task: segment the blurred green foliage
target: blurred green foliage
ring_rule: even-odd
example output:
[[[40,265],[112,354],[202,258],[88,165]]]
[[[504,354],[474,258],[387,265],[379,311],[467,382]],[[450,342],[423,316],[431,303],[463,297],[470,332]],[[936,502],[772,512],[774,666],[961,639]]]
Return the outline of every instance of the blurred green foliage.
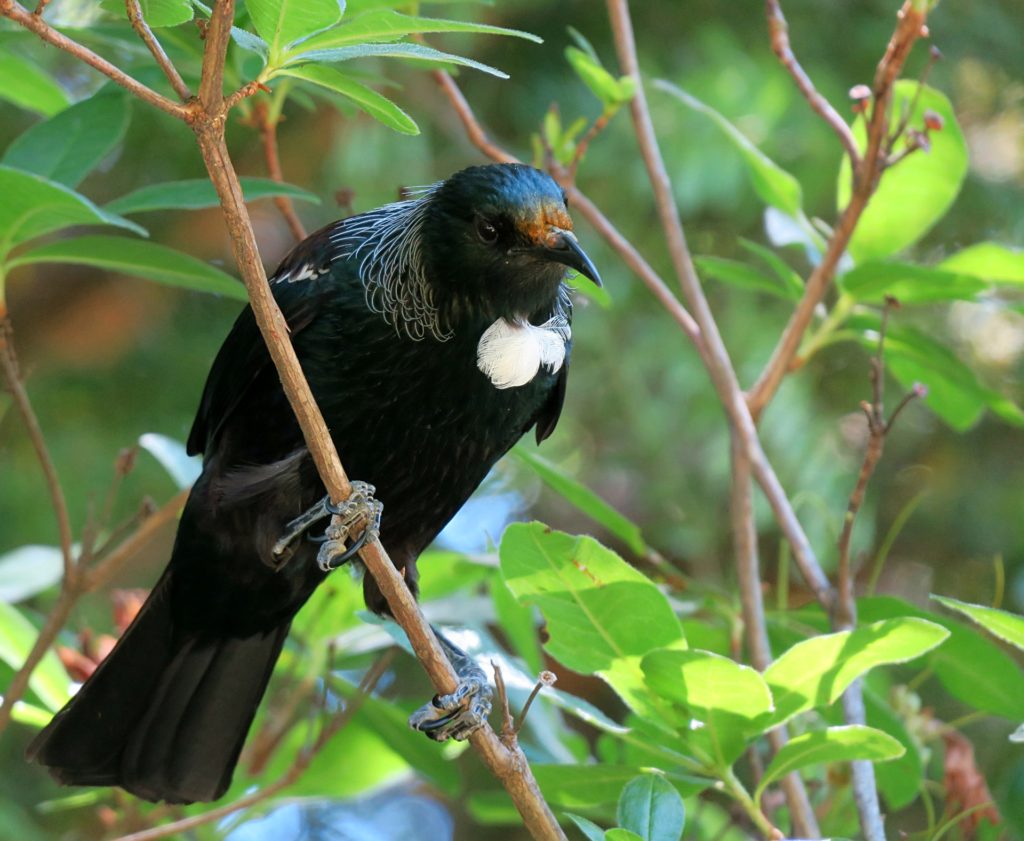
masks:
[[[789,377],[761,423],[763,440],[823,562],[830,566],[865,435],[857,403],[870,396],[867,367],[886,291],[904,300],[889,329],[890,402],[917,380],[930,386],[929,404],[910,406],[889,442],[854,535],[855,557],[879,573],[876,597],[861,601],[862,628],[836,636],[795,577],[767,507],[757,509],[776,663],[764,677],[735,662],[739,611],[729,541],[727,424],[695,351],[607,246],[581,223],[578,231],[606,280],[611,306],[579,300],[567,411],[542,460],[526,448],[499,468],[490,499],[500,529],[511,510],[605,542],[517,524],[500,537],[473,524],[449,532],[452,550],[424,559],[423,593],[432,621],[459,625],[468,651],[501,662],[514,710],[523,704],[539,667],[559,662],[560,684],[532,709],[523,738],[547,798],[589,838],[750,838],[720,796],[696,797],[713,780],[750,779],[743,754],[768,724],[797,715],[797,736],[766,772],[803,767],[830,834],[857,833],[847,781],[831,762],[858,756],[893,759],[877,767],[891,829],[931,839],[943,821],[943,744],[937,722],[962,721],[1005,819],[1004,833],[1024,837],[1024,757],[1007,735],[1024,717],[1018,618],[980,605],[1024,611],[1024,526],[1020,498],[1024,356],[1024,213],[1024,12],[1016,0],[944,0],[928,24],[942,52],[913,120],[927,107],[945,118],[930,157],[919,151],[898,166],[851,250],[857,266],[845,274],[806,366]],[[105,497],[118,453],[149,432],[184,439],[211,359],[239,309],[229,248],[196,151],[186,127],[124,96],[68,57],[5,25],[0,41],[0,93],[0,227],[37,199],[52,208],[2,245],[9,267],[5,293],[29,390],[60,473],[77,531]],[[285,175],[307,228],[396,199],[400,187],[429,183],[479,160],[427,73],[388,58],[439,59],[405,36],[424,30],[432,47],[508,73],[510,80],[464,71],[457,78],[485,127],[524,160],[543,153],[542,137],[564,163],[593,119],[610,120],[579,165],[579,184],[667,278],[672,276],[628,118],[617,113],[632,91],[615,75],[612,39],[600,4],[508,0],[492,6],[363,2],[309,4],[310,18],[283,35],[268,16],[280,4],[252,1],[250,32],[231,53],[230,81],[266,80]],[[633,10],[643,70],[655,80],[647,92],[692,247],[742,383],[751,383],[771,352],[847,182],[834,136],[807,106],[769,49],[759,5],[647,0]],[[456,747],[438,748],[405,729],[405,716],[430,690],[406,656],[289,794],[323,800],[200,830],[200,838],[325,837],[360,826],[379,837],[518,838],[508,798]],[[379,650],[402,638],[394,629],[361,621],[359,586],[338,573],[300,615],[256,732],[299,697],[266,769],[240,771],[231,795],[275,778],[309,739],[305,719],[318,693],[339,704]],[[20,749],[69,689],[58,661],[48,658],[0,751],[0,823],[23,838],[99,837],[118,815],[122,830],[152,810],[105,791],[66,792],[21,764]],[[896,2],[821,3],[786,2],[794,49],[822,92],[849,118],[847,89],[869,81],[893,25]],[[57,541],[41,473],[16,415],[0,396],[0,553]],[[228,133],[269,268],[293,243],[272,203],[257,131],[235,118]],[[52,12],[95,50],[116,52],[149,85],[163,82],[125,26],[86,3],[53,1]],[[0,619],[0,686],[5,686],[56,590],[51,575]],[[144,6],[175,62],[193,68],[200,49],[189,2],[151,0]],[[145,496],[164,502],[178,485],[147,450],[120,489],[113,522],[132,516]],[[866,673],[869,732],[844,729],[833,704],[843,684]],[[62,641],[112,628],[106,593],[84,599]],[[118,586],[148,586],[167,557],[167,533],[120,575]],[[107,231],[10,247],[48,233],[54,220],[106,223]],[[492,37],[469,20],[539,34],[545,43]],[[932,591],[1002,640],[937,610]],[[293,46],[290,35],[341,22],[340,27]],[[920,46],[906,69],[913,80],[927,62]],[[145,226],[150,239],[105,236]],[[538,647],[538,616],[545,620],[544,656]]]

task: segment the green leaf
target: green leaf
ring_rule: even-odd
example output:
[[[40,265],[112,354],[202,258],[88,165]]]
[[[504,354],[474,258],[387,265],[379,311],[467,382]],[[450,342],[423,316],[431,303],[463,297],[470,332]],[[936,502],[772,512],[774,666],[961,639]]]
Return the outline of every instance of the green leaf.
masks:
[[[968,247],[948,257],[939,264],[939,268],[948,271],[963,273],[998,283],[1016,286],[1024,285],[1024,250],[1007,247],[993,242],[983,242]]]
[[[339,93],[356,104],[359,108],[392,129],[406,135],[419,135],[419,128],[413,119],[393,102],[349,75],[330,67],[314,65],[304,65],[280,70],[277,74],[301,79]]]
[[[858,613],[863,621],[872,621],[899,616],[924,618],[947,629],[950,637],[930,654],[927,661],[940,681],[952,695],[971,707],[1018,722],[1024,719],[1024,673],[1014,659],[997,644],[959,622],[931,612],[923,611],[908,603],[892,597],[876,597],[858,599]]]
[[[644,655],[653,649],[680,643],[682,635],[678,620],[667,599],[654,584],[611,551],[590,537],[579,537],[552,530],[537,522],[529,524],[512,524],[504,533],[500,547],[501,568],[507,585],[520,602],[537,604],[547,620],[549,639],[544,648],[565,666],[580,672],[590,673],[609,668],[617,658]]]
[[[685,807],[678,791],[660,775],[647,773],[635,778],[624,786],[617,805],[617,821],[620,827],[634,832],[645,841],[680,841],[685,823]]]
[[[306,52],[289,53],[288,66],[308,62],[336,63],[356,59],[378,57],[409,59],[431,63],[449,64],[469,67],[503,79],[509,78],[507,74],[495,68],[467,58],[437,50],[420,44],[398,43],[394,44],[365,44]]]
[[[849,251],[857,262],[888,257],[917,242],[946,212],[958,194],[968,167],[967,147],[952,106],[946,96],[937,90],[924,86],[909,119],[910,128],[921,128],[926,110],[936,112],[944,121],[943,130],[929,133],[930,151],[918,150],[885,172],[876,191],[863,213],[850,241]],[[909,109],[918,91],[917,81],[901,80],[896,82],[892,99],[892,122],[896,123],[905,109]],[[851,193],[850,161],[845,155],[839,170],[837,201],[840,210],[848,204]],[[858,120],[852,129],[862,151],[866,145],[865,120]]]
[[[11,103],[19,107],[48,116],[56,114],[68,105],[68,98],[64,90],[34,63],[0,48],[0,79],[4,80],[0,88],[0,99]]]
[[[798,217],[802,212],[802,190],[796,178],[767,157],[737,128],[720,113],[675,85],[663,80],[658,80],[654,83],[656,88],[673,96],[685,105],[712,120],[739,152],[746,164],[753,188],[761,199],[767,204],[777,208],[792,217]]]
[[[863,693],[866,711],[866,724],[887,733],[901,743],[907,751],[900,757],[882,764],[875,769],[876,780],[880,791],[893,811],[906,807],[918,797],[924,777],[923,764],[920,754],[901,717],[887,698],[881,697],[872,690],[870,683],[866,682]]]
[[[183,443],[167,436],[156,433],[143,433],[138,440],[139,446],[151,454],[165,470],[180,490],[190,487],[200,475],[202,467],[202,458],[198,456],[189,456]]]
[[[1024,651],[1024,617],[1000,609],[967,603],[953,598],[932,595],[932,599],[951,609],[966,615],[994,635]]]
[[[193,6],[190,0],[139,0],[144,19],[151,28],[159,28],[178,25],[190,21],[194,14]],[[122,0],[101,0],[101,6],[109,12],[123,19],[127,20],[126,4]]]
[[[0,659],[16,671],[24,663],[38,636],[39,632],[27,618],[15,607],[0,600]],[[29,679],[29,687],[48,709],[55,711],[65,704],[70,696],[70,680],[56,655],[51,649],[47,651]]]
[[[644,772],[641,767],[612,764],[557,764],[531,763],[531,768],[546,799],[553,807],[571,809],[583,809],[605,806],[616,801],[622,789],[628,782]],[[665,775],[669,781],[683,788],[684,793],[696,790],[685,776],[669,773]]]
[[[20,135],[7,149],[0,163],[39,175],[73,188],[122,142],[130,120],[129,98],[122,92],[105,91],[70,107],[51,118],[35,125]]]
[[[760,721],[773,711],[772,695],[765,681],[757,671],[727,658],[705,651],[677,651],[661,650],[647,655],[642,662],[643,673],[650,688],[661,697],[679,705],[687,715],[701,722],[686,737],[691,746],[706,754],[704,759],[722,769],[728,768],[742,752],[749,737],[761,732]]]
[[[578,76],[596,97],[608,108],[629,102],[635,92],[635,82],[629,77],[618,79],[608,72],[594,56],[580,48],[569,46],[565,51],[566,58]]]
[[[643,841],[642,837],[627,829],[617,827],[608,830],[605,834],[605,841]]]
[[[199,209],[217,206],[219,202],[214,186],[208,179],[189,179],[148,185],[105,204],[105,209],[123,215],[169,209]],[[281,195],[294,199],[320,204],[320,199],[315,194],[294,185],[277,182],[269,178],[241,177],[240,181],[246,201],[250,202],[264,198]]]
[[[246,5],[256,31],[269,46],[272,60],[290,44],[333,26],[341,19],[345,6],[344,0],[246,0]]]
[[[584,817],[572,813],[566,812],[566,816],[572,820],[589,841],[605,841],[605,831],[595,823]]]
[[[629,546],[630,550],[639,555],[646,553],[646,545],[638,527],[588,488],[583,485],[563,469],[521,444],[512,450],[512,454],[528,467],[547,485],[582,512],[603,526]]]
[[[745,238],[740,238],[739,243],[745,250],[761,259],[773,272],[792,297],[798,298],[804,294],[805,286],[801,276],[794,270],[779,256],[771,249]]]
[[[302,42],[300,49],[304,52],[375,42],[392,42],[413,34],[444,33],[471,33],[513,36],[542,44],[543,39],[528,32],[472,22],[431,18],[403,14],[393,10],[382,9],[355,16],[347,16],[340,25],[319,33]]]
[[[78,225],[109,225],[126,228],[142,235],[147,234],[143,228],[114,214],[98,208],[90,200],[68,188],[32,173],[0,165],[0,194],[5,198],[0,204],[0,263],[13,246],[47,233]]]
[[[52,242],[22,253],[8,263],[10,267],[38,263],[65,263],[91,266],[176,286],[220,295],[242,301],[247,300],[245,287],[229,275],[198,259],[170,248],[143,240],[97,235],[92,235]]]
[[[10,551],[0,556],[0,601],[13,604],[40,593],[60,581],[63,575],[63,557],[60,549],[54,546],[36,545],[26,545]]]
[[[881,731],[861,724],[828,728],[823,731],[808,732],[795,737],[779,750],[766,769],[754,795],[755,802],[759,802],[761,795],[767,786],[789,773],[814,764],[856,760],[885,761],[903,756],[905,749],[896,739]]]
[[[507,586],[522,603],[538,605],[547,623],[548,638],[544,650],[567,667],[582,673],[598,673],[632,708],[647,711],[646,691],[639,665],[640,657],[659,647],[686,647],[681,628],[669,602],[654,584],[611,551],[589,537],[576,537],[549,529],[540,523],[511,525],[505,532],[500,547],[501,568]]]
[[[949,632],[937,624],[918,618],[901,617],[878,622],[848,631],[820,635],[796,644],[786,651],[765,670],[764,675],[775,700],[775,712],[771,719],[773,725],[778,725],[807,710],[832,704],[855,679],[878,665],[907,662],[929,652],[949,637]]]
[[[979,293],[989,288],[989,283],[968,273],[960,273],[908,263],[888,262],[869,260],[859,264],[837,280],[840,289],[857,301],[880,303],[888,296],[892,296],[902,303],[923,303],[948,300],[974,300]]]
[[[709,256],[698,256],[693,259],[700,274],[741,288],[760,291],[784,300],[798,300],[801,294],[794,291],[792,287],[782,281],[776,276],[766,274],[745,263],[733,260]]]
[[[512,650],[524,659],[531,673],[538,674],[544,667],[538,635],[538,630],[534,609],[520,604],[509,589],[500,575],[494,575],[490,583],[490,590],[499,626],[511,644]]]

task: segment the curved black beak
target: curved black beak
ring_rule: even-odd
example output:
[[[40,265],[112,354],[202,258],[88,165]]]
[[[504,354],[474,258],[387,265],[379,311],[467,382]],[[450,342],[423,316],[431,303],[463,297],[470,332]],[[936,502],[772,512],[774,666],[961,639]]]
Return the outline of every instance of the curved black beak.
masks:
[[[572,232],[559,229],[553,229],[539,249],[540,254],[546,259],[559,263],[575,270],[589,279],[598,287],[603,286],[599,273],[588,256],[583,250]]]

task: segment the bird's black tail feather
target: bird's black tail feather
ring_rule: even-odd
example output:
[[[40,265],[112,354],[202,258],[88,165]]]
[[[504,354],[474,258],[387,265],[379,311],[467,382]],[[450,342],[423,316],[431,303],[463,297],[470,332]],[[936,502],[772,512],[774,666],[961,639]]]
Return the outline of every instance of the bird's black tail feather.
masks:
[[[79,785],[117,785],[147,800],[186,803],[218,799],[228,788],[237,759],[288,630],[288,624],[252,636],[209,639],[179,631],[172,621],[169,574],[165,574],[113,651],[64,708],[29,746],[28,757],[46,767],[60,783]]]

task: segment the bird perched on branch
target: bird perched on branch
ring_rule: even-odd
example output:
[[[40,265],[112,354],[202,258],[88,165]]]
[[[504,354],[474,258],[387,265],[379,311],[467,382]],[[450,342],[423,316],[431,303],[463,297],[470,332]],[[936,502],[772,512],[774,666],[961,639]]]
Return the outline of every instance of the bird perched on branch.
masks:
[[[224,793],[294,615],[331,570],[350,558],[376,528],[383,502],[380,541],[415,593],[417,558],[468,498],[497,460],[532,427],[539,443],[554,430],[563,404],[571,342],[571,304],[564,281],[568,266],[600,284],[599,275],[574,236],[563,192],[551,178],[529,166],[504,164],[469,168],[402,201],[329,225],[296,246],[269,280],[289,326],[294,347],[348,473],[356,478],[353,498],[340,507],[330,504],[249,308],[239,316],[213,364],[188,442],[189,451],[204,453],[203,468],[184,509],[169,565],[117,647],[30,746],[29,755],[63,783],[119,786],[143,798],[178,803],[215,800]],[[462,680],[454,695],[437,698],[413,715],[409,723],[436,739],[466,737],[490,710],[490,687],[471,659],[441,638]],[[367,607],[385,615],[389,609],[371,575],[363,576]],[[345,534],[348,523],[368,523],[369,534]]]

